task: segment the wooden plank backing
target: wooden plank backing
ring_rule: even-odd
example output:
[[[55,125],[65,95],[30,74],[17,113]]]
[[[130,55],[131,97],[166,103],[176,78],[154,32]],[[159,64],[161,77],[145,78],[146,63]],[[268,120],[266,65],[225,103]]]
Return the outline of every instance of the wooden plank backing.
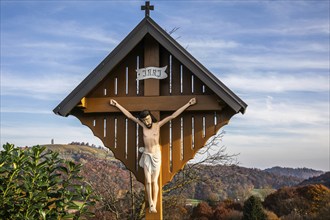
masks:
[[[110,99],[114,99],[129,111],[132,112],[141,111],[147,109],[153,111],[157,110],[162,109],[162,111],[174,111],[181,107],[182,105],[186,103],[192,98],[197,98],[197,104],[193,106],[189,107],[189,111],[220,111],[225,105],[219,100],[217,100],[215,96],[211,95],[190,95],[185,96],[181,96],[166,96],[136,97],[118,97],[96,98],[86,98],[85,101],[86,105],[84,109],[84,113],[107,112],[107,113],[114,112],[120,112],[119,109],[110,105]]]

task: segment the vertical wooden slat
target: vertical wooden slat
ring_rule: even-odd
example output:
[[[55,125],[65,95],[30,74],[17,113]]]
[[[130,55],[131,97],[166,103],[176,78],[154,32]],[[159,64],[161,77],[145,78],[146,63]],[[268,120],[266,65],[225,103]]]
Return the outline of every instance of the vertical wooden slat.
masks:
[[[127,153],[127,163],[126,163],[129,169],[133,171],[135,170],[136,158],[136,123],[130,120],[128,120],[128,130],[127,128],[128,134]]]
[[[117,142],[116,157],[122,161],[125,161],[125,118],[126,117],[121,115],[117,117],[117,131],[118,129],[117,138]]]
[[[159,46],[158,42],[155,39],[150,36],[149,36],[145,38],[145,50],[144,57],[145,55],[144,65],[147,67],[151,66],[158,67],[159,65]],[[155,79],[147,79],[145,80],[144,81],[144,95],[147,96],[159,96],[159,80]]]
[[[184,116],[184,160],[186,161],[193,157],[193,154],[194,152],[192,148],[192,137],[191,133],[192,129],[191,120],[192,115],[189,113],[185,113]]]
[[[195,151],[203,147],[204,143],[203,132],[203,128],[202,115],[200,114],[195,114],[195,127],[194,125],[195,131],[195,147],[194,149]]]
[[[192,75],[190,71],[184,66],[183,67],[183,95],[190,95],[192,94],[191,89],[192,91],[191,86],[191,75]],[[181,85],[176,85],[179,86]]]
[[[115,82],[114,84],[115,75],[113,71],[108,75],[108,76],[105,81],[105,86],[107,89],[107,96],[110,97],[114,97],[115,95],[114,86]]]
[[[115,136],[114,138],[115,133],[115,131],[114,133],[115,127],[114,116],[108,116],[106,117],[107,121],[107,134],[105,140],[104,145],[110,149],[113,149],[115,145]]]
[[[180,95],[180,67],[181,63],[174,57],[172,55],[172,93],[170,94],[175,95]]]
[[[128,66],[127,65],[128,69],[128,92],[127,96],[136,96],[136,77],[135,64],[137,63],[133,62],[136,60],[130,60],[130,62]]]
[[[162,47],[160,47],[160,67],[168,66],[167,67],[166,72],[168,76],[167,78],[161,80],[160,87],[160,95],[162,96],[166,96],[170,94],[169,91],[169,87],[170,79],[169,75],[170,71],[169,57],[170,55],[167,50],[166,50]]]
[[[103,142],[103,118],[105,117],[98,115],[94,114],[96,115],[93,117],[96,123],[95,124],[93,131],[94,135],[101,139]]]
[[[142,183],[146,182],[145,181],[143,168],[138,165],[138,168],[137,179]],[[143,130],[141,126],[139,126],[139,137],[138,148],[143,147],[144,147],[143,136]],[[139,152],[138,155],[138,164],[141,158],[142,154],[142,153]]]
[[[180,157],[181,151],[181,139],[180,141],[181,135],[181,122],[180,117],[178,117],[172,120],[172,141],[173,145],[172,150],[172,163],[173,165],[172,170],[172,174],[174,174],[179,170],[181,169],[181,161]]]
[[[169,130],[169,123],[167,123],[161,127],[160,131],[161,139],[160,141],[162,149],[161,148],[162,152],[162,174],[163,182],[165,183],[171,178],[170,167],[170,162],[169,164],[170,158],[170,154],[169,135],[170,137]],[[162,117],[164,118],[168,116],[167,114]]]
[[[209,113],[205,115],[206,125],[206,133],[205,142],[211,137],[214,135],[215,135],[216,128],[214,124],[214,113]]]
[[[194,79],[194,94],[197,95],[203,95],[203,84],[200,79],[195,76]]]
[[[128,58],[126,62],[126,67],[128,67],[128,79],[129,77],[128,84],[128,96],[136,96],[137,85],[136,78],[137,59],[137,56],[141,57],[143,54],[142,49],[143,49],[140,45],[142,44],[140,44],[129,53]],[[140,64],[139,62],[139,67],[141,68]],[[140,91],[140,87],[139,85],[139,89]]]
[[[145,67],[144,62],[144,52],[143,49],[140,53],[139,60],[139,66],[140,68],[144,68]],[[139,92],[138,96],[144,96],[144,80],[140,80],[139,83]]]
[[[124,63],[121,63],[118,69],[118,72],[116,72],[117,80],[118,78],[117,84],[118,82],[117,90],[118,88],[117,92],[118,91],[117,95],[120,96],[126,96],[126,66],[125,67]]]

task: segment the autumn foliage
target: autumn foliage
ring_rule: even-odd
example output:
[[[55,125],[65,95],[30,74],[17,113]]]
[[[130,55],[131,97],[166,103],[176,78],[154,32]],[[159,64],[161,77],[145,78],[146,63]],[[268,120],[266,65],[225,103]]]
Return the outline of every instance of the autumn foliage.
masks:
[[[264,207],[276,213],[279,217],[291,215],[296,214],[294,215],[315,217],[315,219],[323,219],[322,216],[325,215],[330,215],[330,189],[320,184],[315,185],[311,185],[299,187],[287,187],[280,189],[274,193],[268,196],[263,203]]]

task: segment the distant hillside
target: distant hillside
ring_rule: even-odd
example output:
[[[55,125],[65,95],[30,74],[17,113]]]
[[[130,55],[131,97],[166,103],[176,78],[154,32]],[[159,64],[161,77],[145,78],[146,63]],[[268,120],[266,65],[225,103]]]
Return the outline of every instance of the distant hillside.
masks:
[[[302,186],[314,184],[321,184],[329,188],[330,188],[330,172],[327,172],[317,177],[313,177],[305,180],[298,185],[301,186]]]
[[[318,177],[303,181],[306,173],[317,175],[319,171],[309,169],[273,168],[265,170],[247,168],[234,165],[230,166],[216,165],[212,166],[208,165],[193,165],[193,169],[186,168],[193,164],[189,164],[183,171],[176,175],[172,181],[163,188],[164,213],[178,213],[178,210],[184,210],[185,216],[189,216],[192,209],[188,208],[196,205],[202,201],[207,201],[215,207],[214,210],[224,210],[221,207],[216,205],[230,200],[242,205],[244,201],[252,195],[260,197],[264,202],[264,206],[275,213],[279,216],[283,216],[283,220],[294,219],[298,219],[289,217],[291,210],[307,210],[313,206],[320,210],[312,214],[317,217],[312,219],[328,219],[323,216],[329,216],[330,202],[326,201],[326,205],[320,203],[324,197],[328,196],[330,191],[327,187],[321,185],[307,185],[313,183],[321,183],[329,187],[330,172],[324,174]],[[84,146],[80,144],[72,144],[68,145],[44,145],[49,149],[58,152],[62,158],[72,160],[83,164],[80,174],[84,177],[85,181],[92,186],[94,192],[102,198],[97,216],[93,219],[105,219],[104,216],[111,216],[106,219],[118,219],[118,216],[108,210],[103,207],[111,207],[120,212],[123,219],[130,219],[131,213],[129,208],[132,202],[131,182],[133,186],[133,193],[137,211],[139,211],[145,196],[144,187],[140,182],[139,184],[122,163],[114,158],[111,151],[93,146]],[[301,175],[293,174],[288,175],[289,171],[293,173],[293,170],[300,171]],[[300,183],[307,186],[296,186]],[[288,172],[277,172],[280,171],[286,170]],[[283,210],[290,210],[284,213]],[[184,181],[188,181],[187,185]]]
[[[61,157],[65,159],[73,159],[78,162],[79,160],[80,155],[85,154],[91,155],[98,158],[105,159],[113,159],[113,155],[112,152],[104,148],[100,148],[83,145],[69,144],[68,145],[62,144],[51,144],[47,145],[42,145],[53,151],[58,152]]]
[[[264,171],[259,169],[254,169],[242,167],[234,165],[230,166],[221,166],[223,165],[212,166],[202,165],[196,171],[198,176],[202,177],[206,181],[200,181],[192,186],[189,186],[185,192],[187,197],[193,195],[194,199],[204,200],[208,200],[211,198],[216,201],[219,200],[230,199],[243,201],[252,195],[258,196],[262,199],[266,197],[269,194],[282,187],[289,186],[294,186],[302,181],[304,179],[290,176],[282,176]]]
[[[255,169],[247,168],[234,165],[230,166],[225,166],[219,165],[215,166],[205,165],[197,165],[192,172],[199,180],[182,188],[180,192],[173,191],[173,193],[179,193],[188,198],[202,200],[223,200],[228,198],[242,201],[251,195],[256,195],[262,198],[282,187],[289,186],[295,186],[304,180],[301,176],[285,175],[281,175],[277,173]],[[91,181],[98,179],[95,175],[101,172],[101,174],[108,177],[114,176],[114,170],[117,176],[125,177],[116,180],[117,187],[122,189],[129,184],[129,173],[123,164],[114,158],[112,152],[101,148],[77,145],[44,145],[50,149],[59,152],[60,156],[65,159],[70,159],[80,163],[84,164],[84,176]],[[182,175],[187,175],[186,170],[184,173],[178,174],[168,186],[182,180]],[[99,184],[100,180],[97,180],[96,184]]]
[[[295,177],[302,179],[307,179],[313,177],[319,176],[325,173],[323,171],[315,170],[307,168],[289,168],[276,166],[276,167],[269,168],[264,170],[264,171],[278,175],[282,176]]]

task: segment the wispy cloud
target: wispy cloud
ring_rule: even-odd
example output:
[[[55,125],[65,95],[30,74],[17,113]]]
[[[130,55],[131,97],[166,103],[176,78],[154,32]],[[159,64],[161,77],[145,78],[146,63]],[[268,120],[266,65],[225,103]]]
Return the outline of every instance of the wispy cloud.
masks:
[[[329,75],[323,74],[317,74],[313,73],[307,74],[290,74],[270,72],[256,73],[248,73],[242,74],[234,74],[236,73],[227,74],[224,76],[219,76],[220,79],[232,89],[247,92],[272,93],[295,92],[330,92]]]
[[[38,25],[35,25],[34,28],[37,32],[41,33],[45,33],[53,36],[68,37],[71,39],[79,40],[84,39],[91,40],[95,43],[100,43],[110,45],[115,45],[119,43],[117,39],[111,36],[116,32],[105,32],[104,28],[97,26],[85,26],[75,21],[69,21],[63,22],[52,20],[46,20],[42,21],[38,21]],[[54,28],[47,28],[47,29],[43,28],[44,26],[52,27]]]
[[[206,38],[202,39],[193,39],[187,40],[187,42],[191,42],[186,46],[191,47],[197,50],[208,48],[213,50],[224,49],[233,48],[237,48],[241,46],[238,42],[232,41],[228,41],[220,39],[213,39]]]
[[[299,132],[300,127],[319,127],[325,129],[327,129],[329,125],[329,120],[324,120],[329,118],[329,104],[328,100],[321,101],[317,100],[311,101],[310,99],[307,105],[306,99],[300,98],[293,101],[290,97],[286,98],[285,97],[275,98],[271,96],[265,96],[264,98],[254,99],[250,98],[246,100],[249,104],[246,114],[238,123],[249,124],[254,124],[254,126],[259,126],[268,127],[271,129],[280,129],[283,134],[287,132],[292,133],[292,128]]]
[[[38,114],[36,115],[45,114],[53,114],[53,112],[52,111],[48,109],[46,110],[31,108],[24,107],[16,108],[4,106],[1,106],[0,111],[0,113],[12,113],[17,114],[15,113],[32,114]]]
[[[206,36],[202,39],[200,38],[191,38],[187,41],[179,40],[182,45],[185,45],[190,53],[205,64],[208,68],[225,69],[236,69],[244,71],[259,70],[267,71],[298,70],[302,71],[311,70],[319,70],[328,71],[330,63],[329,58],[329,44],[327,40],[321,41],[313,41],[315,40],[290,42],[286,41],[274,41],[266,43],[248,43],[230,40],[226,40],[222,38],[213,39]]]
[[[33,75],[35,76],[27,75],[19,75],[2,73],[1,78],[1,96],[9,95],[22,96],[27,96],[38,99],[58,99],[59,94],[61,96],[70,92],[80,81],[82,77],[63,75],[56,74],[50,75],[45,74],[43,75]]]

